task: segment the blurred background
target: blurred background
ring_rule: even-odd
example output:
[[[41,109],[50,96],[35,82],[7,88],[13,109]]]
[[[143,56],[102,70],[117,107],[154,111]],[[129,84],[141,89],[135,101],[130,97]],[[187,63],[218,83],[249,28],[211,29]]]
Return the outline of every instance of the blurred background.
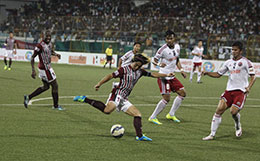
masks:
[[[164,38],[165,31],[169,29],[173,30],[177,35],[177,40],[181,47],[181,58],[192,58],[190,52],[197,43],[198,40],[203,40],[204,52],[208,59],[216,60],[220,59],[224,60],[230,58],[231,51],[230,47],[233,42],[238,40],[243,42],[246,47],[245,54],[252,62],[260,62],[260,0],[180,0],[75,0],[0,0],[0,46],[2,46],[10,31],[13,31],[15,37],[18,41],[19,48],[30,48],[41,40],[42,32],[47,29],[51,30],[52,34],[52,40],[55,45],[55,50],[60,51],[65,51],[95,53],[103,53],[108,45],[112,43],[114,54],[122,55],[132,48],[133,42],[138,41],[143,43],[142,51],[153,57],[158,48],[165,43]]]

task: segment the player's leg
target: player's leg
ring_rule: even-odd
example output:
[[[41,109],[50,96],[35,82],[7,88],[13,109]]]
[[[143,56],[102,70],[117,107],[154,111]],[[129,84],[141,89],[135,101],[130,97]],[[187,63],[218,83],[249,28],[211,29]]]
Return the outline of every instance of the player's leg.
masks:
[[[7,62],[7,57],[5,55],[4,59],[4,63],[5,65],[4,70],[7,70],[8,69]]]
[[[201,65],[197,66],[198,68],[198,74],[197,79],[197,83],[202,83],[201,80]]]
[[[64,110],[61,106],[60,107],[58,101],[59,101],[58,86],[57,80],[56,79],[50,83],[51,87],[52,87],[52,91],[53,105],[53,109]]]
[[[231,115],[232,113],[232,117],[234,120],[236,133],[235,131],[235,135],[238,137],[240,137],[242,134],[242,129],[240,121],[240,113],[239,113],[242,108],[243,108],[246,98],[247,95],[243,94],[245,93],[241,91],[233,91],[234,99],[233,103],[230,109]]]
[[[112,101],[108,101],[107,105],[102,102],[97,100],[91,99],[85,96],[75,96],[73,100],[75,101],[87,103],[94,107],[95,108],[106,114],[110,114],[112,112],[116,109],[116,103]]]
[[[136,140],[139,141],[152,141],[152,139],[144,135],[143,136],[142,130],[142,126],[141,115],[140,111],[134,106],[132,105],[124,112],[127,114],[134,117],[133,124],[136,131]]]
[[[9,63],[8,70],[11,70],[12,60],[12,58],[9,58]]]
[[[158,114],[160,114],[166,106],[167,104],[170,100],[170,86],[166,80],[163,80],[159,78],[157,80],[158,85],[160,89],[160,93],[161,93],[163,98],[159,101],[154,111],[150,117],[149,117],[148,121],[149,121],[156,124],[161,124],[163,123],[159,122],[157,118],[156,118]]]
[[[111,59],[109,62],[109,67],[111,70],[112,61]]]
[[[196,67],[194,63],[193,62],[193,67],[190,73],[190,82],[192,82],[194,71],[195,73]]]
[[[171,108],[169,112],[166,116],[166,118],[174,121],[175,122],[180,122],[180,120],[175,116],[175,112],[177,111],[185,97],[186,97],[186,92],[183,85],[181,83],[177,78],[173,78],[175,79],[171,80],[170,85],[172,91],[175,91],[178,95],[174,100],[174,101]]]
[[[39,95],[43,92],[49,89],[49,83],[43,80],[42,79],[43,86],[42,86],[38,88],[29,95],[25,95],[24,98],[24,105],[27,109],[29,101],[30,100],[34,97],[38,96]]]
[[[213,140],[217,131],[218,128],[222,120],[222,115],[228,107],[228,106],[225,100],[223,98],[219,101],[218,106],[216,110],[216,112],[213,116],[211,124],[211,132],[209,136],[203,138],[203,140]]]

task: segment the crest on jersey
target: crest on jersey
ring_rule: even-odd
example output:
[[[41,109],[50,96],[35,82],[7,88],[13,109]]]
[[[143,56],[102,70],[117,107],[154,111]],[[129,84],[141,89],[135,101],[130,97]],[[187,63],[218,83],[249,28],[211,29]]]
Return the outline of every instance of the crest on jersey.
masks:
[[[238,65],[239,66],[241,67],[243,64],[242,62],[239,62]]]

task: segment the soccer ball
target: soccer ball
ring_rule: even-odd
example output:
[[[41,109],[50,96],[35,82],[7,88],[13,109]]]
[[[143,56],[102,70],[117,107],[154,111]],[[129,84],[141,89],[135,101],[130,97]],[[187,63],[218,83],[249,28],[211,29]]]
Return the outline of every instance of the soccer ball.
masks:
[[[123,126],[119,124],[116,124],[112,126],[110,132],[112,136],[116,138],[120,138],[124,135],[124,131],[125,131]]]

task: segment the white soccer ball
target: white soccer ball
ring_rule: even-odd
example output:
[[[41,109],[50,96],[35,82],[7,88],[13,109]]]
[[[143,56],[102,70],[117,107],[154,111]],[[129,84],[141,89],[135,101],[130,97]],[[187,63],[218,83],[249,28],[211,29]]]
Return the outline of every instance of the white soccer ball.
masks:
[[[116,124],[112,126],[110,132],[113,137],[117,138],[121,138],[124,134],[125,129],[124,128],[123,126],[119,124]]]

